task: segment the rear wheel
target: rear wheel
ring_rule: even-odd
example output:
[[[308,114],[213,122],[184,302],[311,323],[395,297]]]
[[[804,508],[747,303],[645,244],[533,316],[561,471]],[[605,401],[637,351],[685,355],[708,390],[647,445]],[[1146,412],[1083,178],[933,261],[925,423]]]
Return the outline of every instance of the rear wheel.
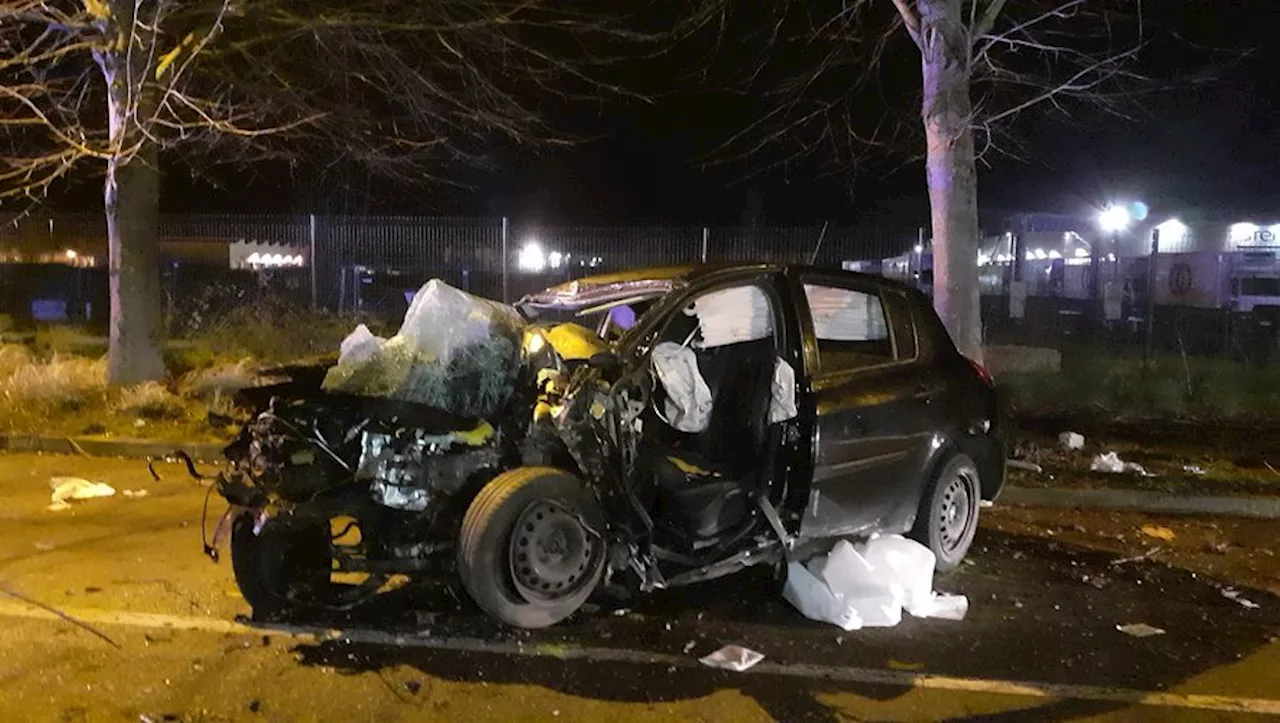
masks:
[[[288,611],[326,603],[331,592],[330,577],[331,570],[330,537],[327,521],[275,518],[266,521],[258,534],[254,533],[254,517],[250,514],[242,514],[233,521],[231,533],[231,553],[234,576],[242,595],[253,609],[256,618],[272,617]]]
[[[602,516],[592,496],[576,478],[560,470],[548,468],[522,468],[499,475],[482,489],[464,516],[460,540],[458,564],[462,582],[473,600],[488,614],[516,627],[535,628],[550,626],[568,617],[586,601],[600,581],[605,559]]]
[[[976,466],[970,458],[958,453],[943,464],[927,488],[911,537],[929,547],[936,556],[936,570],[945,572],[955,569],[967,554],[977,530],[980,499],[979,475]]]

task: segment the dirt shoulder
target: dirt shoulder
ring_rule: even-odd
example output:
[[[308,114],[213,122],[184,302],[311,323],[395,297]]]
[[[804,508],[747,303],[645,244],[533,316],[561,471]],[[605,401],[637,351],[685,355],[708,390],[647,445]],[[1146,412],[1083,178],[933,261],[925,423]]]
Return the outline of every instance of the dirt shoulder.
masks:
[[[1113,552],[1119,560],[1139,558],[1182,568],[1213,579],[1280,594],[1280,543],[1275,535],[1275,521],[1224,517],[1161,516],[1137,512],[1066,510],[997,507],[982,512],[982,527],[1015,535],[1050,539],[1091,549]],[[1086,578],[1082,575],[1081,583],[1103,588],[1109,584],[1108,576]],[[1118,568],[1127,563],[1113,565]]]
[[[1011,458],[1038,466],[1041,471],[1010,469],[1010,485],[1040,488],[1124,488],[1178,494],[1213,496],[1280,496],[1280,453],[1266,429],[1250,429],[1246,435],[1244,428],[1164,420],[1144,425],[1120,421],[1109,423],[1065,417],[1057,420],[1045,418],[1018,419]],[[1072,450],[1059,436],[1067,432],[1083,436],[1083,445]],[[1122,471],[1109,471],[1118,463]]]

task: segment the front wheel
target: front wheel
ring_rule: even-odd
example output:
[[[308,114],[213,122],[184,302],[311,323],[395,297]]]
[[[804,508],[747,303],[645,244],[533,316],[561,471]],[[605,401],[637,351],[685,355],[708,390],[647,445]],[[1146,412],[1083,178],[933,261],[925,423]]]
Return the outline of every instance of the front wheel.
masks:
[[[976,534],[980,503],[980,487],[977,467],[970,458],[962,454],[956,454],[943,465],[927,487],[915,524],[910,536],[930,548],[936,554],[936,571],[945,572],[955,569],[966,555]]]
[[[306,608],[325,602],[330,588],[331,559],[329,530],[326,521],[274,518],[266,521],[257,535],[254,531],[254,518],[252,514],[241,514],[233,521],[231,533],[231,552],[233,572],[242,595],[258,618],[271,618],[291,610]]]
[[[471,504],[465,516],[460,537],[458,565],[463,585],[476,603],[488,614],[515,627],[536,628],[548,627],[568,617],[584,603],[598,585],[606,561],[603,518],[593,497],[577,478],[557,469],[533,467],[508,471],[489,482]]]

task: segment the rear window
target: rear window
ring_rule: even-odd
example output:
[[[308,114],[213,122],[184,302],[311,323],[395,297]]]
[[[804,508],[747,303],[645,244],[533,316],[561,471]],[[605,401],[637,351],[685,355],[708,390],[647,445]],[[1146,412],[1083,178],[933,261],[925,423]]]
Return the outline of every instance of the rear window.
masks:
[[[851,289],[807,283],[804,288],[818,346],[820,371],[825,374],[854,370],[894,361],[895,357],[885,312],[879,295]]]

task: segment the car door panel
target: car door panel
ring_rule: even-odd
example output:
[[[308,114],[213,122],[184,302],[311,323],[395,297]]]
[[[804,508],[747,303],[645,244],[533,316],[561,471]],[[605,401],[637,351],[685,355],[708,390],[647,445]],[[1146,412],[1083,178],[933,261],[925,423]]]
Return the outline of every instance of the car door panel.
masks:
[[[818,537],[887,531],[899,532],[909,522],[919,495],[921,470],[930,451],[945,388],[944,380],[917,353],[916,331],[909,318],[894,331],[894,355],[876,366],[822,374],[822,341],[813,336],[810,362],[817,373],[811,395],[815,421],[812,482],[801,524],[801,535]],[[820,277],[803,279],[805,284],[829,284],[857,293],[880,294],[873,284],[828,281]],[[895,312],[902,313],[900,304],[885,305],[891,328]],[[805,333],[816,334],[811,318]],[[911,510],[904,511],[904,499],[910,500]]]
[[[920,368],[902,367],[875,374],[856,375],[816,391],[818,428],[813,479],[807,513],[801,527],[805,536],[828,536],[880,530],[895,516],[931,440],[919,418],[930,413],[927,408],[932,404],[918,393],[923,380]]]

